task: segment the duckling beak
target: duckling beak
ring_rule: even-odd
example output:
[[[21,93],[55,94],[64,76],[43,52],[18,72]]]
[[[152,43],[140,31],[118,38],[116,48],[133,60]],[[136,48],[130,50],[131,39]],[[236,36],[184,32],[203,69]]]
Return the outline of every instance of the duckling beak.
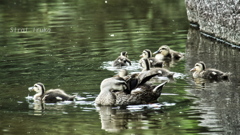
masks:
[[[28,89],[30,92],[34,90],[34,87],[29,87]]]
[[[192,72],[196,71],[196,68],[195,67],[191,69],[190,72]]]
[[[143,57],[143,55],[138,56],[141,57]]]
[[[158,50],[153,53],[154,54],[156,54],[160,52],[160,50]]]

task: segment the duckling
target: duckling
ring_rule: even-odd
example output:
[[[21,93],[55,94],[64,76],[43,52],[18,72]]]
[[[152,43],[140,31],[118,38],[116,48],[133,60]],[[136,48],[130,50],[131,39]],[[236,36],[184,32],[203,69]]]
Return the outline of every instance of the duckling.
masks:
[[[205,63],[203,61],[199,61],[201,62],[196,63],[194,67],[195,68],[193,68],[189,71],[193,72],[193,78],[201,78],[213,80],[228,80],[229,78],[230,73],[225,73],[221,71],[216,69],[210,68],[207,69]]]
[[[120,77],[113,77],[105,79],[101,82],[100,88],[100,92],[96,99],[95,98],[95,103],[98,105],[106,105],[110,106],[119,105],[126,105],[141,104],[145,104],[150,103],[156,100],[160,97],[162,89],[166,82],[163,83],[156,86],[149,84],[145,83],[149,80],[154,76],[160,74],[158,73],[154,73],[146,71],[141,73],[136,77],[132,79],[126,80]]]
[[[157,72],[161,73],[161,76],[171,78],[173,78],[174,73],[169,71],[169,70],[162,68],[150,68],[150,63],[148,59],[142,59],[142,63],[141,61],[143,69],[141,70],[144,71]]]
[[[128,59],[128,55],[127,52],[124,51],[120,53],[120,57],[119,55],[118,57],[115,61],[114,59],[113,66],[116,67],[121,68],[123,66],[128,66],[128,64],[131,65],[131,61]]]
[[[117,77],[122,78],[125,80],[127,80],[129,78],[128,75],[128,71],[125,69],[121,69],[117,72],[119,73],[113,77]]]
[[[128,71],[125,69],[120,69],[118,73],[118,76],[123,78],[128,75]]]
[[[152,53],[151,50],[147,49],[143,50],[142,54],[139,56],[142,57],[139,61],[139,62],[141,66],[142,59],[149,59],[150,63],[150,66],[153,67],[158,67],[162,68],[163,64],[162,65],[163,62],[158,61],[156,58],[152,57]]]
[[[183,54],[179,52],[173,51],[175,50],[170,49],[170,47],[166,45],[161,46],[156,52],[152,53],[155,54],[156,54],[155,57],[156,59],[161,60],[170,60],[175,59],[173,60],[178,60],[183,57]]]
[[[38,100],[43,101],[49,103],[54,103],[58,101],[73,101],[75,97],[76,96],[71,96],[65,93],[63,90],[59,89],[51,89],[47,91],[45,91],[45,87],[42,82],[41,84],[40,82],[35,84],[34,85],[34,86],[28,88],[29,91],[35,91],[36,93],[33,98],[34,100]]]

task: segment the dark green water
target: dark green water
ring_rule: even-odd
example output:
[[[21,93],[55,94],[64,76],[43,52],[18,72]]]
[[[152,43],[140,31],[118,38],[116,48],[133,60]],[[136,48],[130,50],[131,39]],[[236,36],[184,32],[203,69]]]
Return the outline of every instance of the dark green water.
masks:
[[[187,19],[184,1],[174,0],[108,0],[104,1],[100,0],[58,1],[59,0],[47,1],[41,0],[37,1],[17,0],[9,1],[5,0],[0,2],[0,93],[0,134],[89,134],[150,134],[154,135],[161,134],[180,135],[205,133],[206,134],[238,134],[240,124],[239,77],[240,69],[239,51],[201,36],[197,30],[189,29],[189,23]],[[148,105],[130,106],[126,109],[106,107],[96,108],[93,102],[99,91],[99,85],[103,79],[115,75],[116,71],[109,64],[118,56],[121,51],[128,51],[129,57],[135,65],[127,69],[132,72],[140,71],[137,62],[143,49],[148,49],[155,51],[165,43],[175,50],[186,53],[186,58],[168,69],[179,75],[174,82],[168,84],[164,87],[163,94],[159,100],[159,104]],[[78,101],[71,103],[67,102],[55,104],[46,104],[38,106],[27,99],[28,95],[32,96],[35,93],[29,93],[27,88],[38,82],[44,83],[47,89],[54,88],[64,89],[68,93],[79,93]],[[233,73],[231,82],[209,83],[200,85],[194,83],[189,72],[195,63],[200,60],[206,61],[207,66]]]

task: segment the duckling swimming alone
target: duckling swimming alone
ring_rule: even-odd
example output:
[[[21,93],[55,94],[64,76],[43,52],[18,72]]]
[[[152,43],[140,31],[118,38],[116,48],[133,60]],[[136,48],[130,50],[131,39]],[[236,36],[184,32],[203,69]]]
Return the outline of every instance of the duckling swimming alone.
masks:
[[[193,68],[189,71],[193,72],[193,78],[201,78],[213,80],[228,80],[229,78],[230,73],[225,73],[221,71],[216,69],[210,68],[207,69],[205,63],[203,61],[199,61],[201,62],[196,63],[194,67],[195,68]]]
[[[152,57],[152,53],[151,50],[147,49],[143,50],[142,54],[139,56],[142,57],[139,61],[139,62],[141,66],[142,59],[148,59],[150,62],[150,66],[153,67],[161,67],[162,69],[163,63],[162,65],[163,62],[158,61],[156,58]]]
[[[149,80],[154,76],[160,74],[158,73],[153,73],[148,71],[140,73],[137,77],[135,75],[133,79],[124,80],[123,78],[119,77],[113,77],[105,79],[101,82],[100,88],[100,92],[96,99],[95,98],[95,103],[98,105],[110,105],[108,106],[117,105],[125,105],[142,104],[146,104],[154,101],[158,99],[161,94],[162,89],[166,82],[163,83],[156,86],[145,83]]]
[[[36,93],[33,98],[35,100],[39,100],[49,103],[54,103],[58,101],[73,101],[75,97],[76,96],[71,96],[65,93],[63,90],[59,89],[51,89],[47,91],[45,91],[45,86],[41,83],[37,83],[35,84],[34,85],[34,86],[28,88],[29,91],[35,91]]]
[[[179,52],[173,51],[175,50],[170,49],[170,47],[166,45],[161,46],[156,52],[152,53],[155,54],[156,54],[155,57],[156,59],[161,60],[173,60],[171,59],[179,60],[182,56],[183,58],[183,54]]]
[[[115,61],[114,59],[113,65],[114,67],[118,67],[121,68],[123,66],[128,66],[128,64],[131,65],[131,61],[128,59],[128,55],[127,52],[124,51],[120,53],[120,57],[119,55],[118,57]]]

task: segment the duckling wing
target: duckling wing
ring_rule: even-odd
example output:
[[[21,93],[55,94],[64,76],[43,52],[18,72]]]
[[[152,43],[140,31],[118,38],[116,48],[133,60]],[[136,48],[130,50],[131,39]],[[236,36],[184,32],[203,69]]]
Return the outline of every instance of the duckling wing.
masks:
[[[114,61],[113,66],[116,67],[127,66],[127,62],[130,66],[131,65],[131,61],[126,57],[122,56],[120,56]]]
[[[121,67],[123,63],[122,59],[119,57],[115,60],[114,59],[113,66],[116,67]]]
[[[129,63],[127,64],[131,65],[131,61],[127,58],[125,58],[124,61],[124,63]]]
[[[203,74],[204,78],[206,78],[214,80],[224,79],[228,79],[228,74],[216,69],[208,69],[204,72],[204,76]]]
[[[158,72],[158,70],[147,70],[149,71],[144,71],[139,74],[138,77],[138,86],[143,84],[150,80],[151,78],[162,73]]]
[[[127,94],[130,94],[132,89],[136,88],[138,85],[138,79],[136,78],[131,78],[126,81],[126,82],[128,86],[128,89],[126,91]]]
[[[184,54],[173,50],[170,50],[170,52],[172,56],[172,58],[177,59],[181,59],[179,58],[183,57]]]
[[[151,67],[157,67],[162,68],[163,66],[163,62],[157,60],[156,58],[152,57],[150,59],[149,57],[150,64],[151,62]]]
[[[59,89],[52,89],[47,91],[46,92],[44,98],[45,101],[47,102],[51,102],[64,101],[68,100],[70,101],[74,101],[72,100],[76,97],[75,96],[71,96],[65,93],[63,90]]]

